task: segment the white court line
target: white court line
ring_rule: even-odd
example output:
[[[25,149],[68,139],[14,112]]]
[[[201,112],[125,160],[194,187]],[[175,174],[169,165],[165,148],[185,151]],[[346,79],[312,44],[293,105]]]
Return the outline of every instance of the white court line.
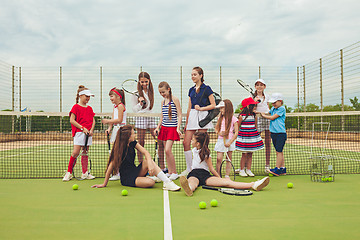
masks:
[[[6,158],[19,156],[24,155],[35,153],[40,152],[42,152],[58,148],[62,148],[60,147],[52,147],[54,148],[50,148],[42,150],[34,151],[23,153],[13,155],[3,156],[5,157],[0,157],[0,159]]]
[[[172,234],[171,218],[170,211],[170,207],[168,190],[163,190],[164,208],[164,240],[171,240],[173,239]]]

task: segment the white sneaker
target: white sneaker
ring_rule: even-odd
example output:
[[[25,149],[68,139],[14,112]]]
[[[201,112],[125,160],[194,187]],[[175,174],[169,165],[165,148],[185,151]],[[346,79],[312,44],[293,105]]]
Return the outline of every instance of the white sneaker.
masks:
[[[247,177],[248,176],[245,172],[245,170],[240,170],[239,173],[239,175],[243,177]]]
[[[185,176],[186,177],[189,173],[189,171],[185,170],[181,173],[180,174],[179,176]]]
[[[108,181],[113,181],[120,180],[120,176],[118,175],[114,175],[108,179],[110,180]]]
[[[235,172],[237,174],[241,173],[240,172],[240,169],[236,169]]]
[[[87,172],[83,174],[82,173],[81,179],[86,179],[91,180],[96,178],[88,172]]]
[[[269,177],[266,177],[262,179],[255,182],[254,181],[254,186],[253,184],[252,189],[256,190],[254,191],[259,191],[268,185],[270,180]]]
[[[270,167],[271,166],[267,165],[266,164],[264,172],[267,173],[269,173],[270,169]]]
[[[193,194],[193,192],[190,187],[187,179],[185,176],[180,176],[180,183],[187,196],[192,196]]]
[[[255,176],[251,171],[250,169],[246,169],[245,171],[248,176],[250,177],[254,177]]]
[[[179,179],[179,175],[175,173],[172,173],[169,177],[170,180],[172,181],[177,179],[178,177]]]
[[[145,176],[153,180],[157,183],[163,182],[162,181],[162,180],[156,176]]]
[[[181,188],[178,186],[172,181],[165,183],[164,181],[163,185],[163,189],[165,190],[172,191],[179,191]]]
[[[168,178],[172,175],[170,173],[167,173],[165,174]]]
[[[72,178],[72,174],[69,172],[67,172],[63,178],[62,181],[70,181]]]

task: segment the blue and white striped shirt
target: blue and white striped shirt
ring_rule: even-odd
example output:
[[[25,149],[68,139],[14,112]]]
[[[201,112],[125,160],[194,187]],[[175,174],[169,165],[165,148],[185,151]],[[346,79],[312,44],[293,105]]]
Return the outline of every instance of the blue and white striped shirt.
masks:
[[[162,109],[163,120],[162,121],[162,126],[169,127],[177,127],[178,123],[177,114],[177,110],[175,105],[173,101],[170,101],[169,103],[165,105],[165,103],[163,104]],[[169,104],[171,104],[171,120],[169,117]]]

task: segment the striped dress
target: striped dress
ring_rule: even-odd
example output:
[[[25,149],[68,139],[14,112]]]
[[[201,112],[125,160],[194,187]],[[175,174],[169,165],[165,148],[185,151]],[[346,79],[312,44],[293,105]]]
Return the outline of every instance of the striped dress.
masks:
[[[261,137],[259,133],[255,127],[255,119],[253,115],[248,116],[245,120],[246,115],[241,115],[243,120],[242,120],[237,139],[236,140],[236,150],[242,151],[245,152],[252,152],[263,149],[264,148],[264,144]]]
[[[162,121],[162,126],[169,127],[177,127],[178,123],[177,114],[177,110],[175,105],[173,101],[170,101],[167,105],[163,104],[162,109],[163,120]],[[171,118],[170,120],[168,112],[169,110],[169,103],[171,106]]]

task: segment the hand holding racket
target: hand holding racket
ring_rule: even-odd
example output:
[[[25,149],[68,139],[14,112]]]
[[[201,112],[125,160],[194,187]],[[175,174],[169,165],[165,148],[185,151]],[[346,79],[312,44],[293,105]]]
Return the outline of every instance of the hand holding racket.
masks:
[[[130,94],[134,95],[138,98],[140,98],[140,96],[138,92],[137,87],[138,83],[137,80],[133,79],[126,79],[122,84],[122,89],[126,92]],[[141,102],[143,106],[146,106],[146,101],[143,99]]]
[[[253,96],[254,99],[256,97],[255,94],[254,90],[247,84],[243,81],[241,79],[237,79],[238,84],[240,84],[240,86],[241,86]],[[261,100],[257,100],[257,102],[261,102]]]
[[[76,159],[75,159],[73,167],[73,176],[78,180],[85,180],[81,177],[83,173],[86,169],[89,175],[90,174],[91,168],[91,160],[88,154],[88,150],[87,147],[88,142],[89,134],[85,134],[85,141],[81,154],[80,153]],[[79,163],[77,164],[79,157],[81,160],[81,164]]]
[[[111,147],[110,140],[110,136],[109,132],[105,132],[107,133],[107,137],[108,149],[110,155],[111,153]]]

